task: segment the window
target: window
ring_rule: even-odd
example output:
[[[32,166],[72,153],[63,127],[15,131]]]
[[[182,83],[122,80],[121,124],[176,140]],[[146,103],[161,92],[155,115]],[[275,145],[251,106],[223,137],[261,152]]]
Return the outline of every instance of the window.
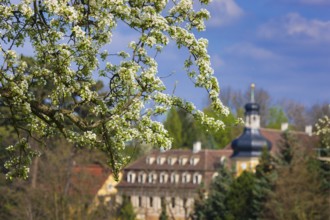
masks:
[[[159,182],[162,183],[166,183],[167,181],[167,177],[168,179],[167,173],[163,172],[160,174],[160,177]]]
[[[200,160],[199,157],[193,156],[195,157],[191,157],[190,160],[190,164],[192,165],[196,165],[199,161]]]
[[[186,172],[182,174],[182,183],[189,183],[190,181],[190,174]]]
[[[247,164],[246,163],[242,163],[241,166],[242,169],[245,170],[247,169]]]
[[[175,197],[172,197],[171,202],[172,209],[173,207],[174,209],[176,204]]]
[[[161,165],[165,162],[166,158],[163,156],[159,156],[157,159],[157,164],[160,165]]]
[[[144,172],[140,172],[138,176],[138,182],[140,183],[144,183],[146,179],[146,174]]]
[[[148,156],[146,159],[146,163],[150,165],[154,162],[155,158],[154,156]]]
[[[171,183],[178,183],[179,178],[179,174],[178,174],[174,172],[174,173],[171,174]]]
[[[193,176],[193,183],[196,184],[200,184],[202,180],[202,178],[201,174],[197,173],[196,172]]]
[[[167,162],[170,166],[171,165],[175,164],[176,160],[177,160],[176,157],[172,156],[170,156],[169,158],[168,156]]]
[[[138,207],[142,207],[142,197],[140,195],[138,198]]]
[[[187,198],[183,198],[183,207],[187,207]]]
[[[135,173],[131,171],[129,173],[128,171],[127,178],[127,182],[132,183],[136,182],[135,181]]]
[[[223,165],[224,165],[226,161],[226,157],[225,156],[221,156],[220,160],[220,164]]]
[[[163,197],[161,197],[161,207],[165,207],[166,205],[165,198]]]
[[[179,163],[181,165],[185,165],[187,163],[188,159],[186,156],[182,156],[181,158],[180,156]]]
[[[153,207],[153,197],[149,197],[149,206],[152,207]]]
[[[157,174],[153,172],[151,173],[149,173],[148,179],[148,183],[156,183],[157,178]]]

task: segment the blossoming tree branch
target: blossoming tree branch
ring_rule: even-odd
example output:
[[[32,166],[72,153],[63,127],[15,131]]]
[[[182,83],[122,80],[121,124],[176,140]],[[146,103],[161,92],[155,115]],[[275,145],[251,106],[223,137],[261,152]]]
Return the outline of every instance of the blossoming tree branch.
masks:
[[[170,148],[171,139],[161,123],[152,119],[156,115],[163,114],[173,106],[181,108],[192,114],[198,122],[215,129],[221,129],[225,126],[223,122],[206,116],[192,104],[172,94],[166,94],[164,85],[158,74],[158,66],[155,56],[171,41],[175,42],[178,48],[187,48],[189,55],[184,63],[187,73],[197,87],[205,88],[209,95],[213,109],[221,115],[228,115],[228,109],[224,107],[219,99],[219,87],[210,64],[210,57],[207,51],[208,40],[196,38],[192,31],[201,31],[205,29],[204,20],[209,18],[209,12],[203,8],[210,0],[195,1],[191,0],[58,0],[31,0],[15,1],[3,0],[0,4],[0,64],[0,117],[9,121],[14,128],[19,141],[7,149],[11,156],[5,165],[8,170],[8,179],[16,176],[27,178],[30,161],[39,153],[30,144],[59,133],[67,140],[80,146],[97,148],[107,154],[111,168],[116,174],[128,160],[121,153],[128,141],[135,140],[152,144],[159,147]],[[138,34],[138,39],[129,43],[122,51],[107,51],[103,49],[111,44],[114,31],[121,25],[126,25]],[[34,65],[29,65],[21,54],[28,42],[33,48]],[[96,84],[95,75],[101,78],[107,79],[105,93],[94,90]],[[77,109],[87,109],[87,114],[79,114]],[[111,62],[115,57],[120,58],[120,62]]]

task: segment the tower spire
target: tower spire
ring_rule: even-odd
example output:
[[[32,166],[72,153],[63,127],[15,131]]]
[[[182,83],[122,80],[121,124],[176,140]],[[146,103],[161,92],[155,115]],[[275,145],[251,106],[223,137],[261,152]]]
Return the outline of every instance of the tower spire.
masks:
[[[251,85],[251,103],[254,103],[255,102],[255,98],[254,93],[255,85],[253,82]]]

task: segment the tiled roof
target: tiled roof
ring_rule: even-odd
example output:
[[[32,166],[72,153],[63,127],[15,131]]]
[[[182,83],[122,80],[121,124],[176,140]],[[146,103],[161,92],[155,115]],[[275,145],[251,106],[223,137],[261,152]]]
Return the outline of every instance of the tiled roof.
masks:
[[[72,194],[79,193],[83,193],[89,195],[96,195],[96,194],[110,174],[111,174],[110,170],[100,165],[96,164],[90,164],[88,165],[82,165],[74,166],[72,169],[71,182],[70,193]]]
[[[221,157],[229,158],[232,153],[232,149],[220,150],[209,150],[211,149],[202,150],[194,154],[191,150],[179,150],[173,149],[175,150],[169,150],[165,152],[160,152],[159,150],[155,150],[143,157],[135,161],[127,166],[124,170],[152,170],[159,171],[163,170],[172,171],[213,171],[220,162]],[[192,157],[200,159],[195,165],[190,163],[190,160]],[[184,158],[183,157],[187,158],[187,162],[182,166],[179,162],[180,158]],[[161,164],[157,163],[157,157],[164,157],[165,161]],[[176,162],[172,165],[168,163],[168,158],[176,158]],[[154,161],[150,164],[147,163],[148,156],[154,158]]]
[[[283,131],[274,129],[262,128],[261,127],[260,131],[262,135],[272,143],[272,147],[271,151],[272,153],[276,153],[279,151],[279,147],[281,143]],[[291,133],[298,143],[297,144],[301,147],[310,148],[317,147],[318,145],[318,137],[314,135],[310,137],[307,133],[298,131],[292,131]],[[224,148],[230,150],[231,148],[231,143],[230,143]]]

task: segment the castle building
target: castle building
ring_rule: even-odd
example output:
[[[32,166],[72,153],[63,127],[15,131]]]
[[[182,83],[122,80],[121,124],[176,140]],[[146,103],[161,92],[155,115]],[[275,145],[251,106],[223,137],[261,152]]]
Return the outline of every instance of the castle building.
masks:
[[[278,146],[282,139],[281,135],[288,126],[283,126],[283,130],[268,129],[260,128],[260,123],[259,106],[254,100],[254,86],[252,83],[251,90],[251,101],[245,105],[245,126],[242,134],[221,150],[202,149],[199,142],[195,143],[192,150],[175,150],[163,151],[155,150],[135,161],[123,169],[123,178],[117,186],[117,202],[121,202],[123,196],[128,196],[137,214],[137,219],[141,219],[154,220],[158,219],[163,207],[166,207],[167,213],[171,220],[189,219],[190,214],[194,206],[194,199],[197,194],[197,190],[203,186],[207,190],[213,178],[217,175],[217,171],[220,166],[224,164],[233,168],[237,176],[241,174],[244,170],[254,171],[259,162],[259,159],[264,149],[268,150],[275,154],[279,150]],[[294,132],[300,146],[305,147],[315,146],[315,139],[308,134],[303,132]]]
[[[163,206],[166,207],[168,216],[172,219],[188,219],[190,214],[193,209],[194,202],[194,198],[198,189],[202,185],[209,186],[219,166],[225,163],[229,158],[233,150],[215,150],[201,149],[201,143],[198,142],[194,144],[193,150],[171,150],[164,152],[156,150],[145,156],[137,160],[125,168],[123,172],[123,179],[117,186],[118,191],[117,198],[117,202],[121,202],[123,196],[129,197],[136,211],[138,219],[158,220]]]

